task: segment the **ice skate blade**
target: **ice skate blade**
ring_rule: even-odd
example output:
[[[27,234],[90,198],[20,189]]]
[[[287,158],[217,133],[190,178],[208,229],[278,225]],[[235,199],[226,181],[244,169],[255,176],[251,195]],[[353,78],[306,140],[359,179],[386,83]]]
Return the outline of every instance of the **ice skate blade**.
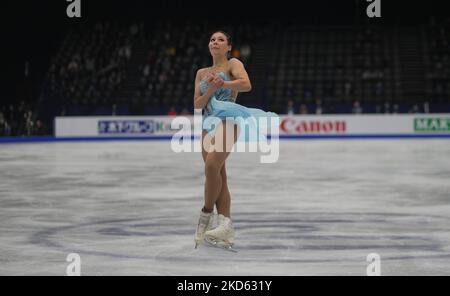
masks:
[[[204,239],[207,244],[208,245],[217,248],[223,249],[234,253],[238,253],[238,251],[237,250],[233,248],[233,246],[221,241],[217,241],[207,237],[204,238],[206,239]]]

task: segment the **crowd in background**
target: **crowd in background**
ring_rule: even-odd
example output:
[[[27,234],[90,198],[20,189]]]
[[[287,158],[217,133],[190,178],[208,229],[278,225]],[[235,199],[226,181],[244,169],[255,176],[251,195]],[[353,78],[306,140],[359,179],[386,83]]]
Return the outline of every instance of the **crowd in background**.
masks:
[[[34,106],[33,106],[22,101],[17,104],[12,104],[1,106],[0,111],[0,136],[39,136],[48,135],[49,129],[43,121],[37,117]]]
[[[288,100],[287,104],[283,113],[289,115],[318,115],[334,113],[335,112],[330,112],[329,107],[323,104],[321,100],[317,100],[312,104],[298,103],[293,100]],[[430,106],[429,102],[411,104],[405,112],[400,112],[400,105],[396,103],[392,104],[389,102],[384,102],[383,104],[379,104],[375,106],[375,114],[395,114],[406,113],[410,114],[425,113],[430,113]],[[355,100],[352,104],[350,114],[360,114],[367,113],[364,109],[363,104],[359,100]]]
[[[109,98],[120,88],[124,78],[124,65],[131,59],[133,42],[138,36],[141,29],[135,22],[130,26],[123,26],[116,22],[103,21],[96,24],[92,27],[82,26],[68,33],[52,60],[44,82],[44,94],[52,96],[56,96],[61,105],[96,105]]]
[[[254,26],[250,24],[231,25],[222,29],[226,30],[234,37],[231,55],[243,61],[252,79],[253,89],[251,94],[239,94],[244,106],[253,98],[255,105],[281,114],[380,113],[384,114],[433,112],[432,104],[436,102],[448,103],[450,96],[450,20],[438,23],[433,21],[421,27],[426,44],[424,62],[427,90],[422,100],[408,101],[401,97],[401,79],[396,58],[395,45],[382,28],[364,28],[354,33],[353,29],[331,32],[318,28],[308,29],[271,26]],[[207,22],[186,22],[176,23],[168,21],[154,23],[134,22],[123,24],[113,21],[103,21],[92,25],[84,24],[74,28],[64,36],[58,49],[53,55],[41,85],[41,95],[31,103],[4,104],[0,106],[0,136],[44,135],[52,132],[52,120],[53,116],[92,115],[176,115],[193,114],[192,100],[196,69],[208,66],[211,62],[207,47],[209,35],[216,27]]]
[[[450,18],[442,23],[437,23],[435,19],[431,18],[430,23],[425,27],[426,45],[430,54],[425,56],[425,63],[427,67],[426,77],[430,82],[430,88],[427,94],[443,101],[450,99]]]

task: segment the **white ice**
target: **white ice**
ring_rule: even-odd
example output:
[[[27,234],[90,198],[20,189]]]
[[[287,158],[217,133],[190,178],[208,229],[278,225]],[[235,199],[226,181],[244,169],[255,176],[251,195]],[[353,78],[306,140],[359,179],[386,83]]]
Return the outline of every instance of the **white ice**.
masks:
[[[272,164],[261,164],[256,153],[233,153],[227,161],[227,170],[232,198],[232,219],[236,229],[236,253],[203,246],[194,251],[193,235],[203,198],[204,175],[202,158],[199,153],[172,153],[169,141],[149,141],[25,144],[0,144],[0,275],[66,275],[68,253],[78,253],[81,257],[81,275],[366,275],[368,253],[377,253],[381,256],[381,275],[450,275],[450,141],[445,139],[395,140],[332,140],[282,141],[279,162]]]

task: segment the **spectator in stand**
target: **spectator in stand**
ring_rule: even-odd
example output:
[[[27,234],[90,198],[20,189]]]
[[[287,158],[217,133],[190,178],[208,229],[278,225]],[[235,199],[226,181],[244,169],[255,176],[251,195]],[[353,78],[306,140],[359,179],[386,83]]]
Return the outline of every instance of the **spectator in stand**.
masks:
[[[426,114],[430,113],[430,107],[428,102],[424,102],[423,105],[423,107],[424,113],[428,113]]]
[[[408,113],[413,113],[415,114],[420,113],[419,107],[418,104],[415,104],[410,108]]]
[[[319,99],[316,100],[315,109],[315,113],[316,115],[320,115],[324,113],[323,112],[322,101]]]
[[[289,115],[293,115],[295,114],[294,107],[294,101],[292,100],[288,100],[288,102],[286,110],[286,114]]]
[[[176,107],[171,106],[169,109],[168,114],[166,115],[171,116],[177,116],[177,112],[175,108]]]
[[[11,130],[9,126],[7,121],[5,119],[3,113],[0,113],[0,136],[10,136],[11,134]]]
[[[384,104],[384,113],[387,114],[391,113],[390,106],[390,104],[387,100]]]
[[[241,53],[239,49],[235,48],[236,49],[233,49],[231,53],[231,57],[239,59],[241,58]]]
[[[30,136],[33,134],[34,128],[34,116],[32,111],[30,110],[29,110],[24,114],[25,124],[25,135]]]
[[[46,127],[42,121],[41,120],[37,120],[35,124],[35,127],[33,133],[34,135],[41,136],[48,135],[48,131]]]
[[[392,114],[398,114],[399,112],[399,105],[398,104],[394,104],[392,110]]]
[[[356,99],[353,103],[352,112],[354,114],[361,114],[363,113],[363,109],[359,101],[357,100]]]
[[[249,44],[245,44],[240,48],[241,56],[243,63],[246,63],[248,60],[251,54],[251,49]]]
[[[350,80],[347,80],[344,85],[344,92],[347,97],[351,95],[352,91],[352,84]]]
[[[307,108],[306,104],[301,104],[300,107],[299,114],[305,115],[309,113],[308,110],[308,106]]]

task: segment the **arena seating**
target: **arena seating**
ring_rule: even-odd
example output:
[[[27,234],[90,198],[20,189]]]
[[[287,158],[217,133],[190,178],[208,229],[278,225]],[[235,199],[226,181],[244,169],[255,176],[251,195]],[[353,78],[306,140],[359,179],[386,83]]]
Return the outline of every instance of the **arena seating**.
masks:
[[[392,25],[367,25],[349,26],[306,25],[288,21],[284,23],[274,22],[232,24],[219,28],[229,32],[234,38],[232,55],[243,60],[252,81],[253,89],[251,93],[240,94],[238,101],[244,105],[266,109],[282,114],[287,112],[288,103],[295,113],[355,113],[355,106],[360,106],[359,112],[367,113],[449,112],[450,84],[450,19],[430,19],[428,23],[408,26]],[[121,23],[114,21],[102,21],[94,24],[81,24],[72,28],[60,41],[58,48],[53,54],[41,84],[41,94],[29,108],[23,108],[23,114],[29,109],[34,109],[31,121],[45,122],[51,132],[51,119],[55,116],[94,115],[159,115],[175,109],[177,113],[191,113],[193,108],[194,78],[197,69],[208,66],[211,62],[207,47],[209,34],[218,28],[215,23],[183,21],[133,22]],[[9,130],[10,134],[26,134],[24,127],[11,132],[11,126],[20,126],[12,123],[11,110],[20,106],[0,106],[0,124],[9,123],[8,127],[2,126],[0,131]]]

